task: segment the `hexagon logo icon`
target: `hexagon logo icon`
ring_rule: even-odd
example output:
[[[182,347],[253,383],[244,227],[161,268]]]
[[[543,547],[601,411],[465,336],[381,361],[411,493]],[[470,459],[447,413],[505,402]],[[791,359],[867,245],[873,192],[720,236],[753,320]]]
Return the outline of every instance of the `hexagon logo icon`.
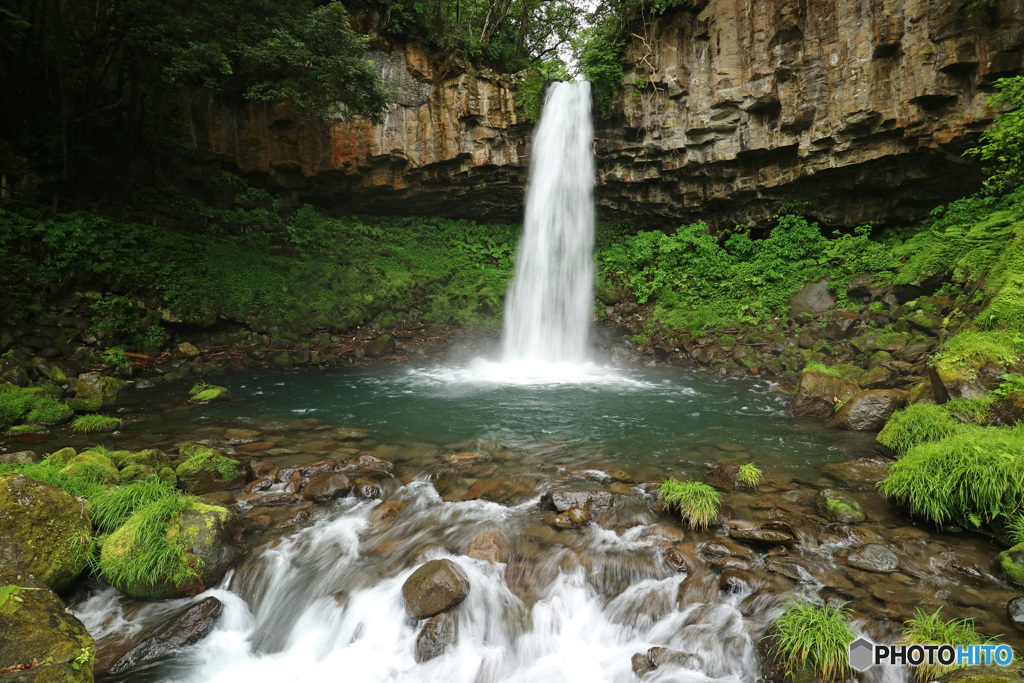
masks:
[[[874,644],[862,637],[849,644],[849,662],[851,667],[859,671],[863,671],[874,664],[873,656]]]

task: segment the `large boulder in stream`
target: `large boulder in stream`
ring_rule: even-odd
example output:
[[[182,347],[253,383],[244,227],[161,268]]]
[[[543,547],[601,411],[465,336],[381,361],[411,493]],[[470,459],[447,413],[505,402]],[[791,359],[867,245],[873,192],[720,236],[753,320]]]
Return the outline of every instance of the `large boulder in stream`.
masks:
[[[424,662],[442,655],[450,648],[456,646],[458,639],[458,616],[451,612],[443,612],[431,618],[426,622],[417,638],[415,656],[417,662]]]
[[[852,382],[817,371],[805,370],[802,374],[790,407],[790,411],[794,417],[806,417],[820,419],[830,418],[835,412],[835,404],[844,401],[859,391],[859,387]]]
[[[405,582],[402,589],[406,610],[409,616],[417,620],[428,618],[449,610],[462,602],[466,597],[470,589],[470,584],[463,570],[453,561],[446,559],[440,559],[427,562],[416,570]]]
[[[117,659],[109,669],[109,673],[116,674],[149,664],[165,658],[185,647],[195,644],[204,638],[213,630],[223,610],[223,604],[215,597],[208,597],[186,607],[163,621],[138,644]]]
[[[174,472],[182,489],[189,493],[200,494],[239,488],[245,486],[247,475],[245,469],[239,461],[223,455],[220,451],[200,444],[184,443],[179,450],[181,461]]]
[[[83,624],[66,607],[59,597],[30,575],[21,573],[10,565],[0,562],[0,673],[0,681],[15,683],[92,683],[96,646]]]
[[[105,376],[95,372],[79,375],[76,387],[76,394],[70,405],[73,410],[81,412],[92,412],[113,405],[116,401],[121,384],[116,378]]]
[[[232,544],[236,515],[226,508],[205,503],[199,499],[179,498],[182,506],[165,517],[155,515],[149,506],[136,513],[107,539],[103,546],[100,558],[100,570],[113,587],[133,597],[147,599],[177,598],[194,595],[219,581],[235,559],[235,550]],[[173,564],[158,570],[143,538],[154,534],[163,537],[169,549],[175,551]]]
[[[44,585],[54,590],[61,590],[83,571],[88,559],[92,527],[85,510],[85,504],[64,490],[17,473],[0,474],[0,548],[0,564],[33,576]]]
[[[894,389],[876,389],[859,392],[849,397],[828,421],[828,426],[845,430],[860,431],[877,431],[882,429],[889,418],[895,411],[907,406],[908,392]]]

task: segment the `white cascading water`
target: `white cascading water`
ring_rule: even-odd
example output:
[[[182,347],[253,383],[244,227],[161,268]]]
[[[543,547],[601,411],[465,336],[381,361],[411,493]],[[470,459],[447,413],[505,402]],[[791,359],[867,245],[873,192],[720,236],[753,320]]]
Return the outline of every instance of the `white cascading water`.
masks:
[[[524,231],[517,255],[514,275],[506,300],[503,358],[505,362],[582,363],[588,360],[587,348],[589,323],[592,315],[594,212],[593,204],[594,168],[590,86],[588,82],[560,82],[552,85],[547,93],[541,119],[533,139]]]

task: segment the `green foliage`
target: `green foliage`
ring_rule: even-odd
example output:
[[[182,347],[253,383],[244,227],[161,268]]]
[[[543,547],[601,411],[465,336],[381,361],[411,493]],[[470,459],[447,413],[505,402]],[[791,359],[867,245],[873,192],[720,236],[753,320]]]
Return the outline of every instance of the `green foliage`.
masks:
[[[938,525],[948,521],[965,524],[969,521],[977,527],[984,522],[1016,513],[1024,503],[1024,428],[987,428],[965,425],[960,431],[942,440],[925,442],[910,448],[902,458],[891,465],[888,476],[878,484],[885,496],[907,505],[913,514]]]
[[[819,233],[817,225],[797,216],[787,215],[778,218],[777,225],[764,240],[754,240],[746,233],[733,234],[722,244],[700,223],[681,227],[673,234],[650,231],[638,233],[622,242],[597,251],[601,276],[605,282],[626,284],[642,304],[653,297],[656,301],[654,317],[668,328],[696,330],[739,323],[760,324],[787,311],[789,298],[809,282],[829,274],[837,291],[842,292],[853,275],[863,272],[888,272],[899,264],[885,245],[868,239],[869,228],[858,229],[857,233],[828,240]]]
[[[846,364],[838,364],[830,366],[826,366],[817,361],[813,361],[806,364],[803,371],[808,372],[814,372],[856,383],[858,378],[863,374],[864,370],[854,365]]]
[[[626,43],[624,39],[615,37],[604,31],[592,29],[591,35],[587,38],[579,56],[580,72],[592,84],[594,101],[601,117],[610,118],[614,113],[612,101],[613,94],[621,85],[624,77],[621,60]]]
[[[0,473],[16,472],[60,488],[77,497],[87,499],[104,489],[104,487],[91,478],[71,476],[62,473],[64,464],[44,462],[21,464],[6,464],[0,463]]]
[[[682,518],[688,520],[692,529],[706,529],[710,524],[717,522],[720,502],[720,493],[708,484],[701,482],[682,482],[675,479],[670,479],[660,482],[658,498],[668,506],[678,508]]]
[[[949,339],[944,350],[933,357],[933,362],[940,376],[955,378],[968,381],[975,379],[979,370],[989,364],[1004,368],[1021,362],[1024,357],[1024,331],[1004,330],[987,331],[965,330]]]
[[[121,526],[135,513],[151,504],[169,497],[175,497],[180,494],[176,489],[158,480],[133,481],[123,485],[102,490],[91,498],[89,505],[92,520],[99,533],[109,533]]]
[[[554,82],[571,80],[571,76],[560,61],[544,62],[538,67],[529,70],[517,89],[516,109],[520,112],[524,120],[533,123],[539,122],[546,89]]]
[[[23,419],[30,424],[50,425],[64,422],[72,416],[73,412],[68,405],[36,392],[31,389],[20,389],[0,390],[0,427],[14,424]]]
[[[748,488],[755,488],[759,484],[763,477],[763,471],[753,463],[744,463],[739,466],[739,470],[737,474],[737,481],[742,485]]]
[[[124,350],[120,347],[111,347],[100,352],[100,356],[106,363],[120,367],[130,367],[130,361]]]
[[[996,118],[994,125],[982,134],[979,146],[968,150],[965,154],[975,155],[990,165],[985,169],[989,176],[986,182],[986,187],[994,191],[1000,191],[1019,182],[1024,175],[1024,76],[1017,76],[999,79],[994,84],[998,94],[988,98],[987,102],[990,107],[1002,111]]]
[[[1024,514],[1018,513],[1009,518],[1006,523],[1006,530],[1013,544],[1018,545],[1024,543]]]
[[[854,639],[849,611],[843,606],[836,607],[827,604],[819,606],[792,600],[785,611],[774,620],[769,638],[773,649],[785,665],[789,677],[795,677],[796,672],[804,668],[808,669],[816,679],[828,681],[845,679],[851,672],[848,661],[849,645]]]
[[[186,539],[179,533],[171,534],[169,530],[183,512],[195,499],[190,496],[169,496],[158,497],[129,518],[130,526],[123,531],[131,533],[123,541],[135,552],[120,555],[102,564],[104,577],[110,582],[119,585],[150,585],[154,577],[165,578],[175,585],[183,585],[199,579],[203,567],[201,561],[189,552]]]
[[[113,431],[121,427],[123,423],[122,419],[95,414],[91,414],[78,417],[72,423],[71,427],[73,431],[82,434]]]
[[[941,607],[930,615],[919,607],[915,611],[915,618],[905,621],[903,633],[899,641],[900,644],[939,645],[943,644],[960,645],[989,644],[995,640],[986,638],[977,633],[971,620],[941,620]],[[952,665],[947,667],[937,664],[925,664],[913,668],[914,678],[921,683],[937,680],[945,674],[963,666]]]

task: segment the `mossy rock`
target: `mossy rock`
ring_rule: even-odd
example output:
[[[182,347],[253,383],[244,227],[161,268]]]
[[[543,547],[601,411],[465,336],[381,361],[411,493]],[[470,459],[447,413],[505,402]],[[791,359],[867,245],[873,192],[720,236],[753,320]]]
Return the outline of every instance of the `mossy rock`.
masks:
[[[846,524],[858,524],[864,522],[866,518],[859,504],[851,497],[831,489],[824,489],[817,494],[814,501],[817,512],[831,522]]]
[[[71,477],[79,477],[102,483],[112,483],[118,480],[118,468],[109,457],[96,451],[84,451],[71,459],[65,467],[61,470],[61,474]]]
[[[1015,661],[1008,666],[973,666],[955,670],[940,677],[936,683],[1018,683],[1024,680],[1024,662]]]
[[[178,480],[175,471],[170,467],[166,467],[159,470],[158,475],[161,481],[171,486],[177,486]]]
[[[49,434],[49,429],[45,426],[37,424],[24,424],[9,428],[6,433],[7,436],[16,436],[30,434],[37,434],[42,435]]]
[[[17,600],[12,597],[0,604],[0,671],[37,662],[42,663],[32,668],[0,675],[0,680],[23,683],[92,683],[96,647],[85,627],[68,609],[54,592],[47,590],[42,582],[28,574],[21,573],[14,567],[0,563],[0,587],[17,586]]]
[[[820,372],[805,370],[801,375],[800,382],[794,395],[790,408],[794,417],[808,417],[821,419],[830,417],[834,414],[836,401],[843,401],[859,391],[859,387],[852,382]]]
[[[69,447],[65,447],[46,456],[44,461],[57,467],[65,467],[77,454],[74,448]]]
[[[225,387],[206,384],[201,384],[191,388],[189,402],[194,403],[201,403],[225,399],[231,394]]]
[[[182,489],[189,493],[199,494],[230,489],[239,488],[245,484],[246,477],[244,469],[238,461],[223,455],[215,449],[197,444],[187,443],[182,445],[179,452],[186,459],[177,466],[175,473]]]
[[[148,575],[146,579],[134,582],[119,581],[120,569],[133,563],[142,554],[137,537],[143,511],[138,512],[106,539],[100,557],[100,569],[104,577],[117,589],[135,598],[148,599],[167,599],[194,595],[219,581],[234,560],[235,552],[232,543],[235,520],[234,513],[223,507],[206,503],[198,499],[191,499],[183,510],[167,523],[164,536],[169,544],[184,543],[185,552],[179,562],[197,571],[198,578],[176,584],[169,576]]]
[[[121,386],[120,382],[115,378],[105,376],[95,372],[80,374],[76,386],[76,394],[70,406],[75,412],[93,412],[114,404]]]
[[[115,459],[119,467],[123,468],[129,465],[133,465],[137,464],[150,466],[159,472],[165,468],[171,468],[171,460],[167,455],[158,449],[148,449],[139,451],[118,451],[117,454],[123,453],[123,455]]]
[[[42,398],[37,400],[29,412],[25,416],[26,421],[37,424],[48,425],[53,425],[62,423],[68,420],[74,416],[74,412],[70,406],[59,401],[48,398]]]
[[[64,490],[17,473],[0,474],[0,526],[4,531],[0,538],[0,563],[30,574],[53,590],[61,590],[83,571],[87,563],[91,540],[92,526],[85,512],[85,505]]]
[[[1018,586],[1024,587],[1024,543],[1020,543],[998,554],[996,559],[1005,576],[1009,581]]]
[[[123,483],[135,480],[144,480],[158,478],[158,472],[154,467],[142,464],[130,464],[121,469],[118,476],[118,483]]]
[[[934,402],[932,387],[930,380],[922,380],[911,387],[909,391],[908,400],[908,405],[913,405],[919,403],[930,403]]]

